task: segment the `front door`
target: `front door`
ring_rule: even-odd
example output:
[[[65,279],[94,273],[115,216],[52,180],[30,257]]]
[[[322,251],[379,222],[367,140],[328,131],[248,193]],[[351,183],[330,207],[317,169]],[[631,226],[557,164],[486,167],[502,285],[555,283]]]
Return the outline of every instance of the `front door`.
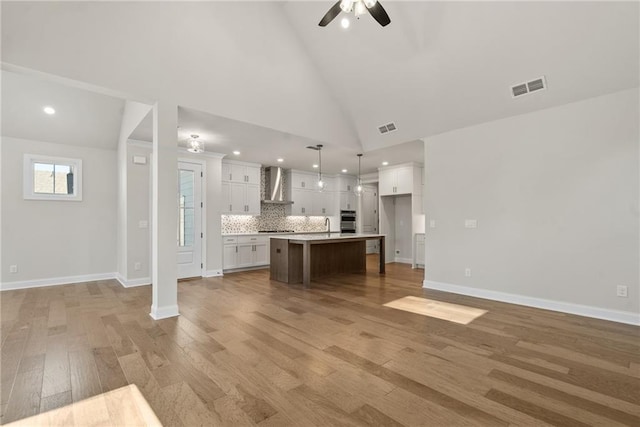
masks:
[[[177,235],[178,251],[178,278],[197,277],[202,277],[202,197],[201,193],[202,181],[202,166],[198,164],[178,162],[178,231]]]

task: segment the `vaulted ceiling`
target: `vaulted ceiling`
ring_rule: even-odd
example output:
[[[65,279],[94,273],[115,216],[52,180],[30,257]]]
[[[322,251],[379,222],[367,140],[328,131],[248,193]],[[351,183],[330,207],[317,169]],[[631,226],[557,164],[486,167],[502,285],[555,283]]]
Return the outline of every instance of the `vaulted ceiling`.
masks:
[[[384,29],[366,15],[344,30],[337,20],[323,29],[316,24],[334,1],[242,2],[2,2],[2,62],[130,94],[133,99],[165,102],[336,147],[351,153],[389,147],[458,128],[639,86],[639,3],[631,2],[399,2],[387,0],[383,3],[393,22]],[[549,90],[514,99],[510,96],[509,86],[545,75]],[[380,136],[377,126],[393,121],[399,130]]]

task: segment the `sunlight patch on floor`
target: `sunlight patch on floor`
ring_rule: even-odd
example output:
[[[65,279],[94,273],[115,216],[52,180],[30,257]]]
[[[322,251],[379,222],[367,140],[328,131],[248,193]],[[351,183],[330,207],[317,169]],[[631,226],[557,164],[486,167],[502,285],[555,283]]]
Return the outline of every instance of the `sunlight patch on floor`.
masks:
[[[454,304],[412,296],[407,296],[384,304],[384,306],[413,313],[436,318],[462,324],[467,324],[486,313],[486,310]]]

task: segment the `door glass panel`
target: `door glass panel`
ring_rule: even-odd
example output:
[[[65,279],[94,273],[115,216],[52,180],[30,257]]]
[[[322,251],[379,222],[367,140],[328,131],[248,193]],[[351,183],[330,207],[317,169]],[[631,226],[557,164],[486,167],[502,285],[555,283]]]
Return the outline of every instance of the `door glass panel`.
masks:
[[[195,232],[194,221],[195,217],[194,204],[194,182],[195,180],[194,171],[186,170],[178,170],[179,207],[178,220],[178,247],[185,247],[193,246],[195,238]]]

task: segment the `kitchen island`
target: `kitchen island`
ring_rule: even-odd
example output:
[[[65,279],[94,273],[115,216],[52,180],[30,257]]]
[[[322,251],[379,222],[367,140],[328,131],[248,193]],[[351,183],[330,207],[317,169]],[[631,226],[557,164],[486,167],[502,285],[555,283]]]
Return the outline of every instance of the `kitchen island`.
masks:
[[[311,280],[331,275],[347,273],[364,273],[366,269],[366,240],[380,240],[379,269],[380,275],[385,273],[385,235],[379,234],[355,234],[323,233],[321,234],[314,234],[271,236],[270,241],[270,279],[287,283],[302,283],[306,286],[310,285]]]

